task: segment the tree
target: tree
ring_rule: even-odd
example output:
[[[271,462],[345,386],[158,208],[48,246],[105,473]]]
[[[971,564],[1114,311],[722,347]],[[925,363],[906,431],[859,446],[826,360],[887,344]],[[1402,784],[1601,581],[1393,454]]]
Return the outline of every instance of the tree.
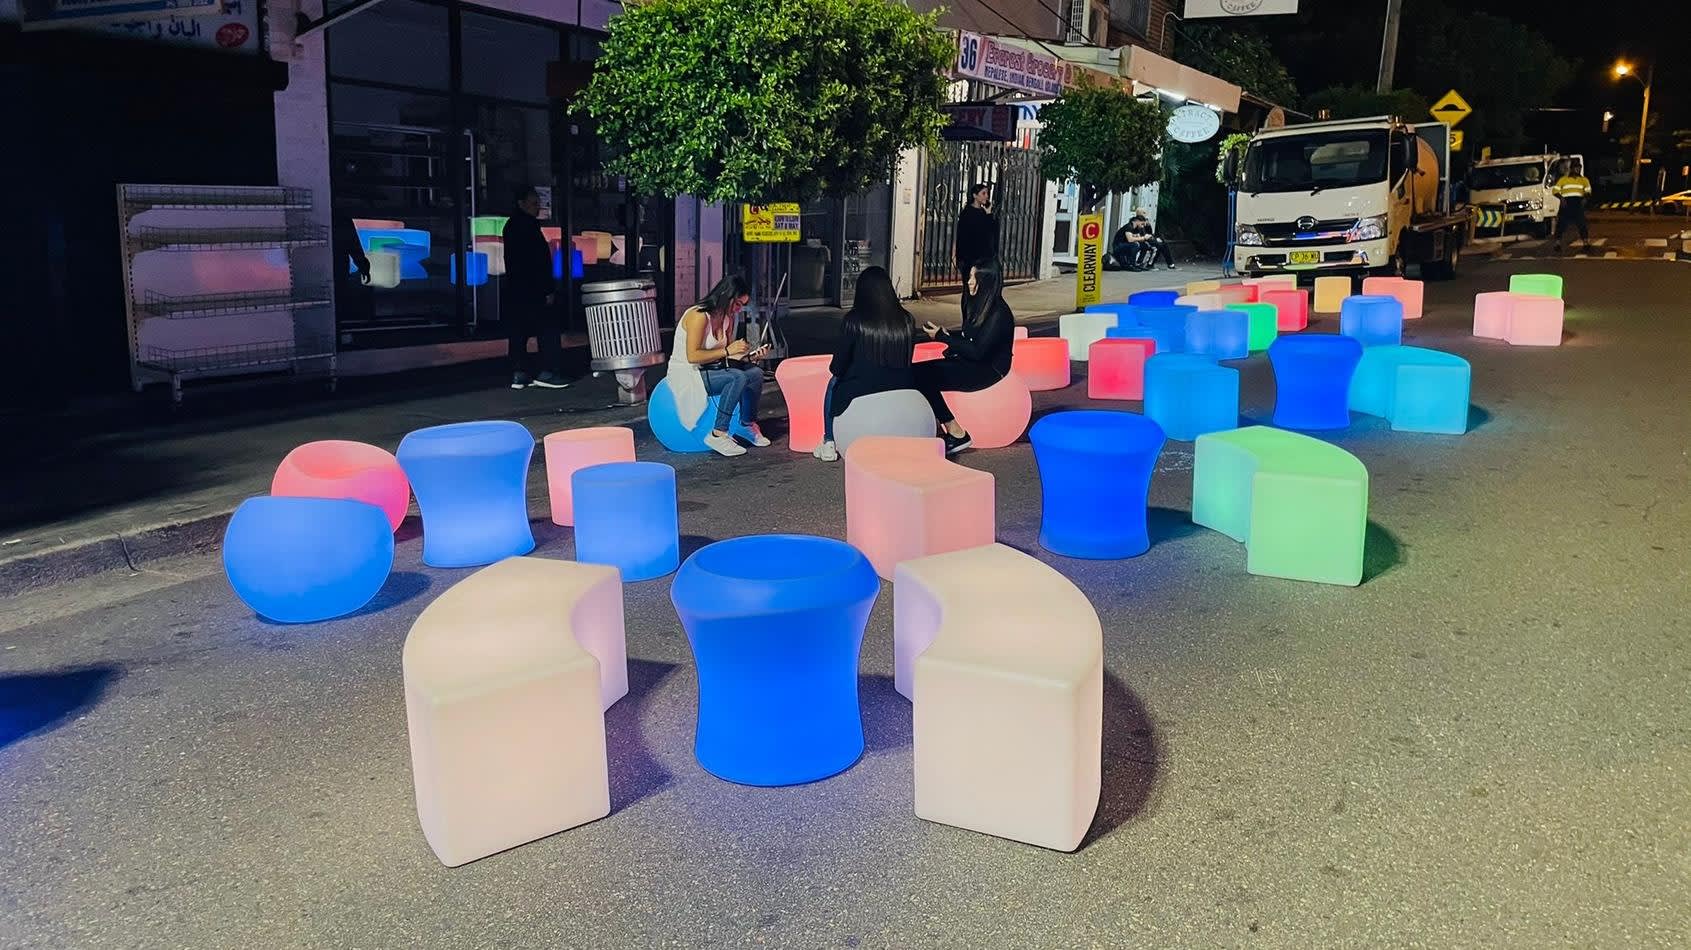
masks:
[[[1177,35],[1174,58],[1211,73],[1258,96],[1280,105],[1291,106],[1297,103],[1297,88],[1291,76],[1262,34],[1246,28],[1183,24]]]
[[[1042,173],[1051,180],[1073,179],[1080,184],[1082,211],[1090,213],[1107,194],[1125,192],[1158,180],[1160,173],[1160,151],[1166,123],[1161,110],[1154,101],[1142,101],[1117,88],[1084,82],[1040,109],[1039,153]]]
[[[935,18],[885,0],[631,0],[612,22],[588,88],[575,108],[597,121],[601,138],[613,147],[605,170],[626,177],[636,193],[671,197],[687,193],[714,201],[791,201],[855,193],[888,176],[900,150],[933,144],[944,117],[945,70],[955,58],[955,42],[935,28]]]
[[[1360,118],[1384,115],[1395,115],[1412,122],[1430,121],[1429,104],[1425,97],[1410,89],[1396,89],[1382,95],[1369,86],[1339,86],[1320,90],[1305,99],[1305,110],[1317,117],[1325,114],[1332,119]]]
[[[1476,110],[1461,126],[1472,148],[1490,144],[1505,154],[1528,144],[1523,120],[1530,109],[1551,104],[1556,94],[1572,80],[1573,68],[1542,35],[1515,21],[1437,2],[1416,13],[1412,35],[1412,58],[1400,62],[1413,62],[1414,88],[1434,98],[1455,87]]]

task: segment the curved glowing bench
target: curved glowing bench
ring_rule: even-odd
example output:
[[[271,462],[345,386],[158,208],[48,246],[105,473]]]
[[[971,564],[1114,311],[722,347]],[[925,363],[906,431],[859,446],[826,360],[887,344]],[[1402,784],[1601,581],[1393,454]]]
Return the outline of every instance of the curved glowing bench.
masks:
[[[946,460],[942,441],[936,438],[869,437],[857,440],[845,455],[846,526],[847,542],[865,554],[879,576],[890,579],[897,564],[905,560],[993,543],[995,536],[995,482],[993,476]]]
[[[1030,391],[1048,391],[1066,388],[1071,382],[1070,350],[1068,342],[1060,338],[1047,337],[1031,338],[1013,341],[1012,372],[1023,380]]]
[[[430,427],[407,434],[396,453],[416,497],[424,528],[423,561],[429,566],[447,568],[480,566],[531,551],[535,545],[528,518],[526,492],[528,471],[535,439],[523,425],[507,421],[483,421]]]
[[[1260,298],[1263,303],[1276,307],[1277,316],[1277,330],[1281,333],[1294,332],[1306,329],[1308,325],[1310,306],[1310,297],[1308,292],[1293,287],[1289,289],[1264,285]]]
[[[1101,791],[1103,658],[1101,626],[1094,608],[1070,581],[1040,561],[999,544],[908,561],[898,567],[894,584],[895,689],[913,701],[914,812],[923,819],[1061,851],[1077,849],[1095,817]]]
[[[279,465],[271,483],[271,495],[280,496],[352,499],[368,503],[382,510],[392,529],[397,529],[406,515],[410,500],[410,487],[404,471],[393,454],[376,446],[346,440],[324,440],[304,444],[291,451]]]
[[[1381,295],[1394,297],[1402,305],[1404,319],[1420,319],[1424,312],[1424,284],[1420,281],[1397,276],[1377,276],[1363,278],[1362,295]]]
[[[614,462],[628,462],[636,460],[633,430],[620,426],[606,426],[564,430],[546,435],[542,442],[548,485],[551,519],[558,526],[574,525],[574,506],[571,480],[575,472],[591,466]]]
[[[1131,400],[1143,400],[1144,363],[1155,353],[1155,340],[1148,338],[1119,338],[1111,337],[1094,343],[1090,351],[1088,374],[1088,397],[1092,399]]]
[[[1183,351],[1212,360],[1226,360],[1243,359],[1249,356],[1250,316],[1242,310],[1230,309],[1199,311],[1188,318],[1185,324],[1185,337]]]
[[[1248,327],[1248,347],[1251,352],[1259,352],[1267,350],[1278,336],[1278,309],[1274,305],[1256,302],[1230,303],[1226,309],[1242,312],[1247,315]]]
[[[702,768],[723,779],[745,785],[778,786],[816,781],[852,767],[864,750],[857,675],[862,636],[880,584],[865,555],[839,540],[794,535],[738,537],[708,545],[689,557],[675,577],[670,596],[687,634],[697,669],[699,691],[695,754]]]
[[[1414,346],[1370,347],[1362,355],[1348,393],[1348,405],[1352,410],[1389,419],[1392,430],[1460,435],[1467,431],[1472,368],[1467,361],[1452,354]]]
[[[1277,396],[1272,424],[1284,428],[1310,430],[1342,429],[1350,425],[1349,406],[1352,380],[1364,355],[1364,347],[1355,338],[1334,334],[1312,334],[1278,339],[1269,349],[1268,355],[1274,374]]]
[[[1041,484],[1042,509],[1039,539],[1040,546],[1062,556],[1090,559],[1123,559],[1143,554],[1150,546],[1146,521],[1148,490],[1155,465],[1166,439],[1159,425],[1141,415],[1118,411],[1084,410],[1053,413],[1036,422],[1030,433]]]
[[[1343,302],[1353,294],[1354,282],[1350,276],[1323,276],[1315,278],[1313,308],[1316,313],[1341,313]]]
[[[855,398],[834,421],[835,444],[842,456],[859,440],[873,436],[899,436],[917,438],[932,438],[937,430],[937,422],[931,407],[924,396],[916,390],[905,389],[880,392]]]
[[[1129,295],[1126,303],[1137,306],[1171,306],[1175,304],[1179,297],[1183,295],[1181,291],[1169,289],[1156,289],[1135,292]]]
[[[1144,415],[1160,425],[1168,439],[1191,442],[1203,433],[1236,428],[1239,418],[1239,371],[1230,367],[1223,367],[1204,357],[1184,353],[1166,354],[1159,352],[1146,361],[1144,375]]]
[[[791,451],[809,453],[821,443],[824,430],[823,421],[824,403],[827,387],[831,378],[830,365],[832,357],[825,354],[787,358],[781,361],[775,372],[775,378],[788,411],[789,425],[788,444]]]
[[[1109,330],[1117,326],[1122,318],[1114,308],[1064,314],[1059,317],[1059,336],[1068,343],[1070,360],[1085,361],[1088,357],[1088,351],[1091,343],[1106,336]]]
[[[679,563],[679,525],[675,469],[662,463],[630,461],[601,464],[581,469],[572,475],[572,491],[577,503],[575,533],[577,562],[601,564],[617,567],[624,582],[647,580],[673,573]]]
[[[1379,295],[1356,295],[1344,299],[1340,313],[1340,330],[1342,334],[1356,338],[1365,346],[1401,345],[1403,310],[1401,303],[1394,297]]]
[[[426,607],[409,630],[401,657],[417,813],[425,838],[442,864],[456,866],[604,817],[611,811],[603,711],[628,692],[622,593],[614,568],[524,557],[505,560],[459,581]]]
[[[1312,437],[1268,427],[1250,427],[1199,436],[1194,452],[1193,521],[1246,544],[1247,570],[1251,574],[1350,586],[1361,582],[1368,507],[1368,473],[1362,463],[1345,450]]]
[[[710,451],[703,441],[713,428],[720,401],[719,396],[709,395],[704,413],[689,425],[680,419],[672,390],[666,378],[653,389],[647,404],[647,421],[658,441],[669,451],[681,453],[701,453]],[[752,437],[741,419],[740,408],[736,407],[731,418],[729,433],[748,440]]]
[[[1013,370],[1004,378],[986,389],[974,392],[944,392],[942,396],[958,422],[970,433],[975,448],[986,449],[1005,447],[1017,441],[1026,430],[1032,414],[1032,397],[1028,387]]]
[[[236,595],[260,616],[283,623],[310,623],[349,614],[362,608],[378,593],[391,572],[394,554],[393,530],[381,509],[358,500],[293,497],[254,497],[243,502],[229,520],[223,539],[222,560],[226,576]]]
[[[1512,274],[1510,280],[1509,291],[1513,293],[1534,296],[1544,296],[1562,299],[1564,290],[1564,280],[1562,276],[1554,274]]]

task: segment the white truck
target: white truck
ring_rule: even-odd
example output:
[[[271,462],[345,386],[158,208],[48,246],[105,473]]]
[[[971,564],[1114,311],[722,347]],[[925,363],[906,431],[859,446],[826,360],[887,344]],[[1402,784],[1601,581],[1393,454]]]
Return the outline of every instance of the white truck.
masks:
[[[1548,237],[1559,212],[1560,201],[1553,191],[1553,185],[1569,161],[1581,159],[1576,155],[1542,154],[1490,159],[1474,163],[1468,175],[1469,203],[1475,213],[1476,237],[1502,237],[1512,230],[1517,233],[1527,231],[1538,237]]]
[[[1249,277],[1275,273],[1346,274],[1403,274],[1407,266],[1418,263],[1423,277],[1447,280],[1455,275],[1469,227],[1468,211],[1451,203],[1449,181],[1449,126],[1442,123],[1412,125],[1392,116],[1312,123],[1259,131],[1240,160],[1230,156],[1230,180],[1237,182],[1233,257],[1236,271]]]

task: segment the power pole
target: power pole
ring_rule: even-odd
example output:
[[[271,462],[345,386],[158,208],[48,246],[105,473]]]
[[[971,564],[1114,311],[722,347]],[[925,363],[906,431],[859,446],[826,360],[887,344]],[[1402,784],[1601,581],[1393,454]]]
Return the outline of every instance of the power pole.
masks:
[[[1643,155],[1648,126],[1653,79],[1654,63],[1653,59],[1647,70],[1644,87],[1640,125],[1632,177],[1631,200],[1637,201],[1639,197]]]
[[[1379,94],[1389,93],[1393,86],[1400,24],[1402,13],[1402,0],[1387,0],[1387,7],[1379,72],[1376,89]]]

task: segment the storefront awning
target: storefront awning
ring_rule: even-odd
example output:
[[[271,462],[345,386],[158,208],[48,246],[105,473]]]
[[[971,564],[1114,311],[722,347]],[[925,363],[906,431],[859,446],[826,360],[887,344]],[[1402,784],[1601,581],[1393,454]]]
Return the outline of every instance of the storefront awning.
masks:
[[[1234,84],[1141,47],[1127,46],[1113,49],[1093,46],[1063,45],[1015,37],[997,36],[960,32],[959,53],[954,75],[995,85],[1035,99],[1053,98],[1085,77],[1098,84],[1120,86],[1140,95],[1158,93],[1170,99],[1203,103],[1225,113],[1238,113],[1243,90]]]

